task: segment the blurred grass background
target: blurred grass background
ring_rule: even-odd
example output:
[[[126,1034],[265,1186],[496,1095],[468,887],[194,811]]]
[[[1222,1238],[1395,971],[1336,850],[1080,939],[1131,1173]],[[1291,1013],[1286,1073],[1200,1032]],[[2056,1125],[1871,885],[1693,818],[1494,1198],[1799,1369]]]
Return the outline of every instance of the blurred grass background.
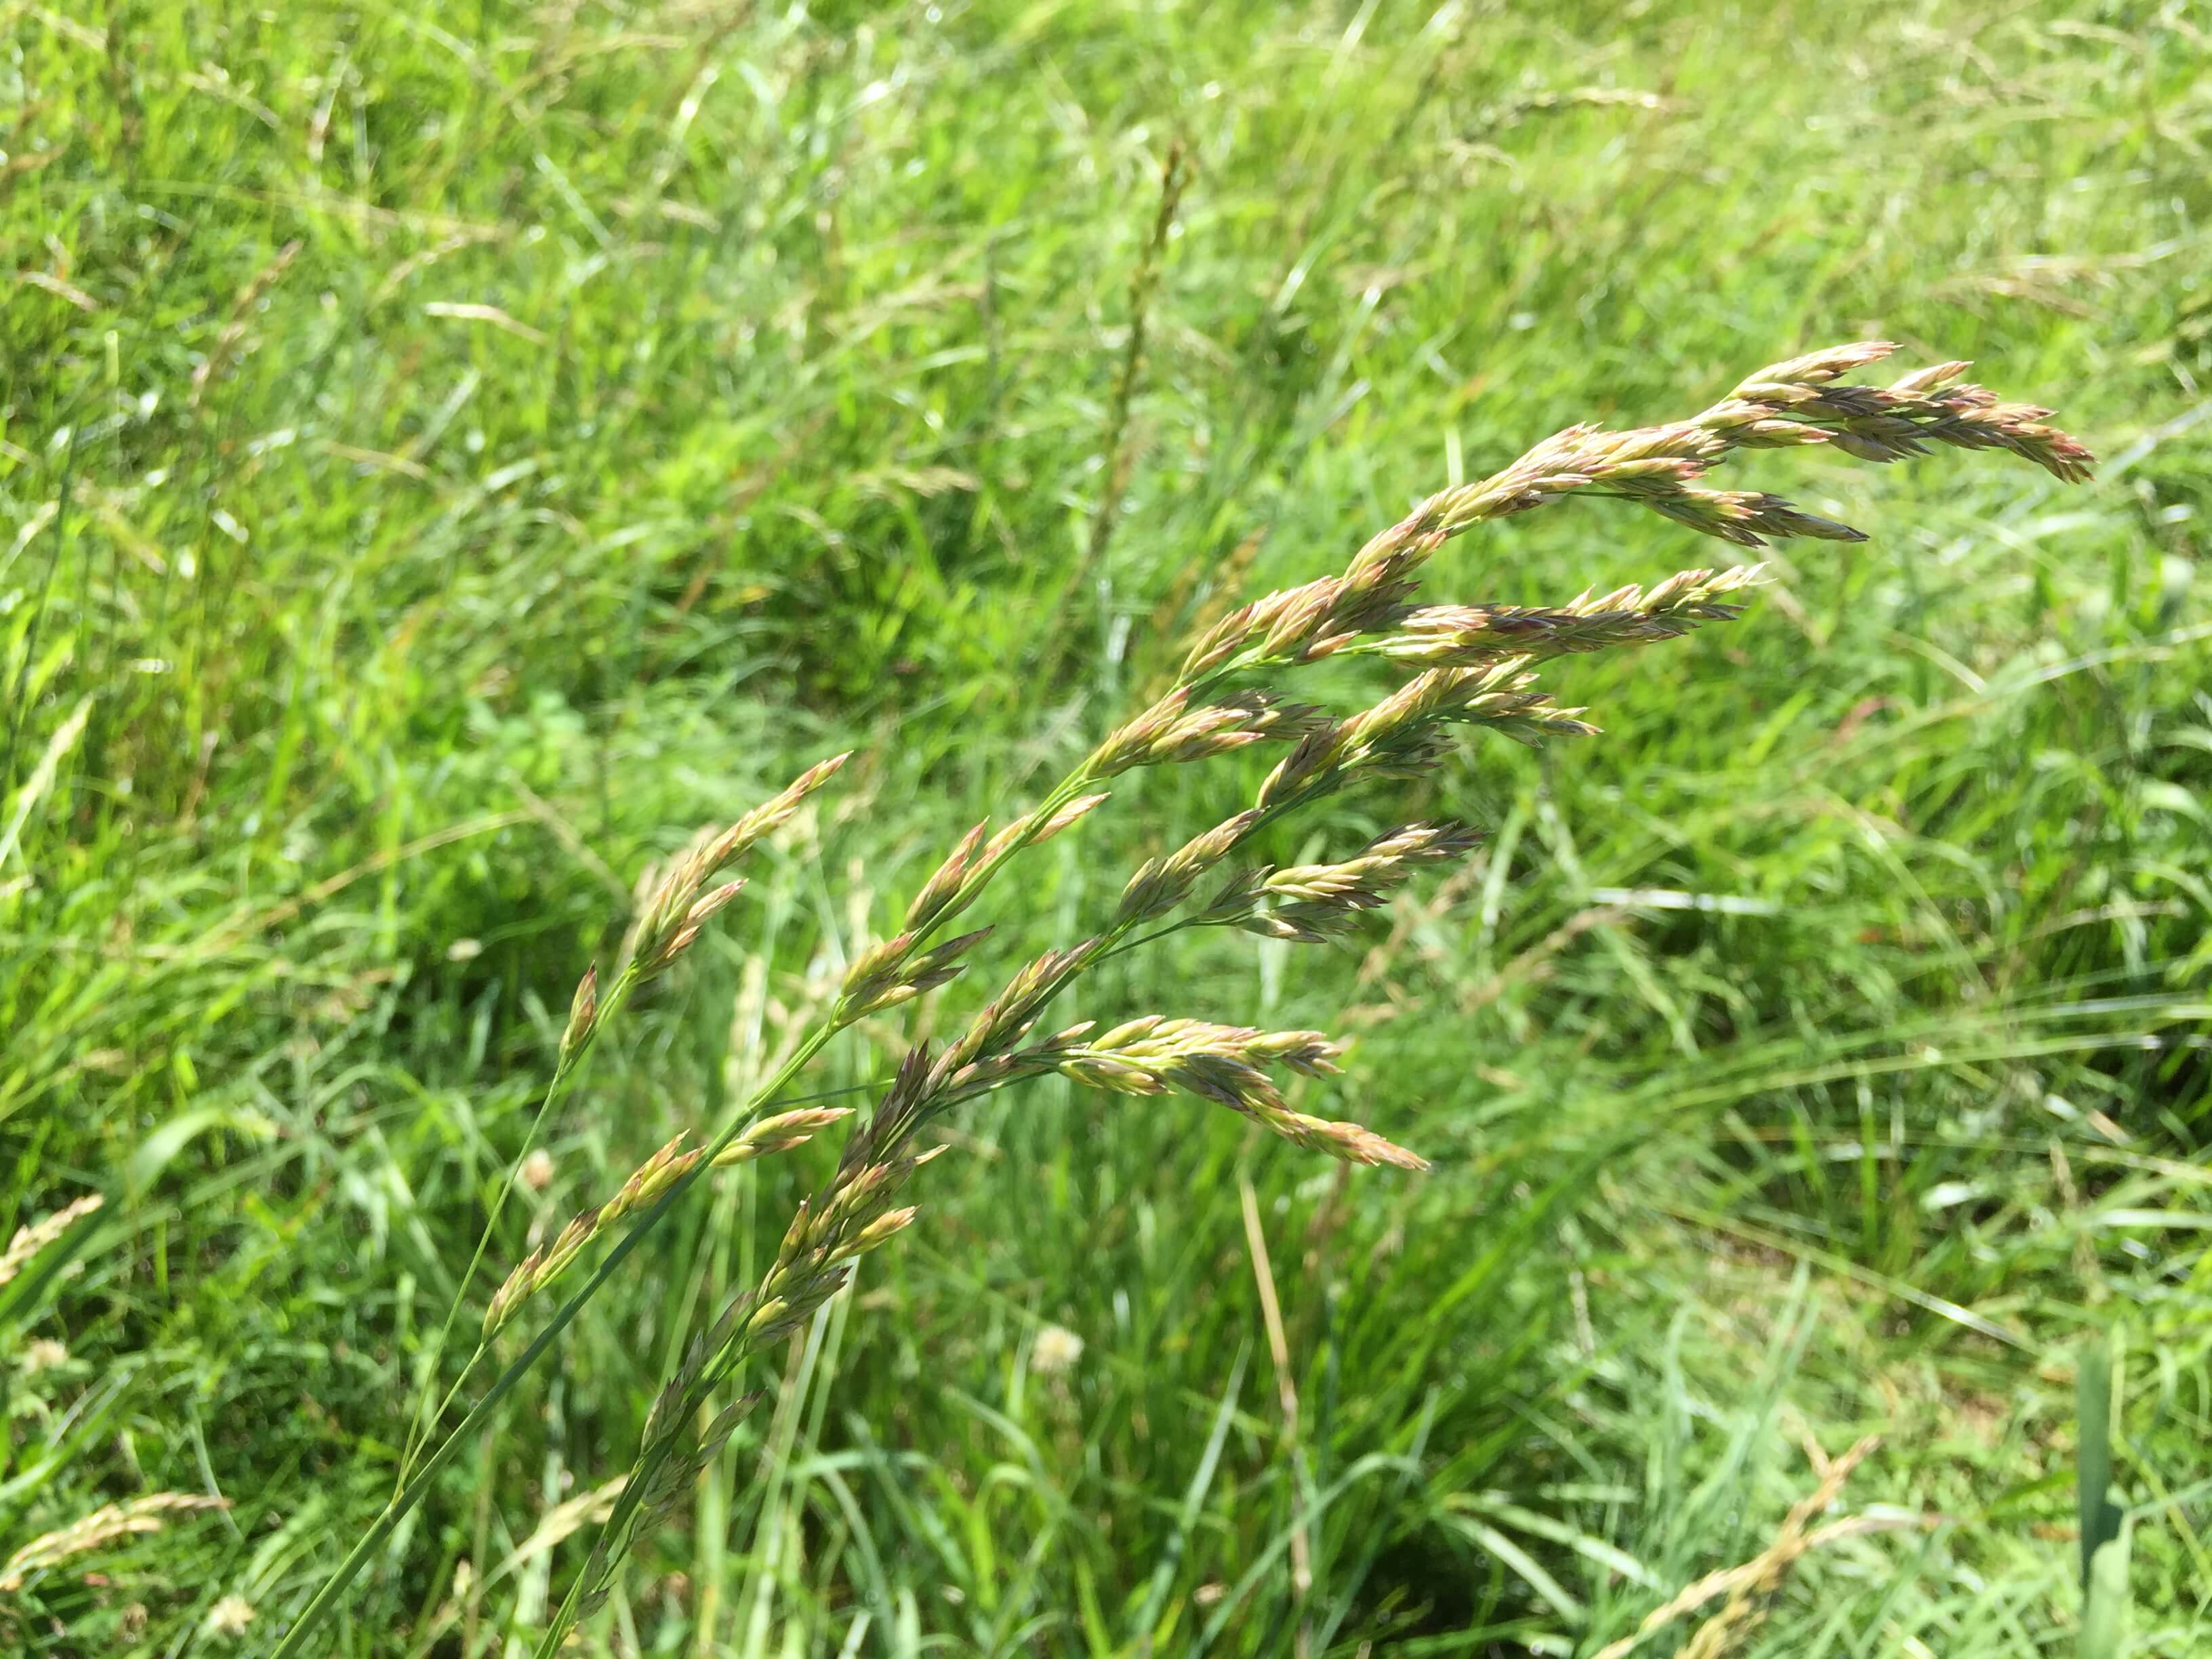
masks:
[[[758,1074],[965,825],[1022,803],[1134,702],[1192,618],[1328,568],[1426,491],[1488,471],[1572,419],[1638,423],[1693,411],[1761,362],[1874,334],[2060,409],[2105,459],[2090,489],[1952,453],[1886,471],[1792,453],[1737,473],[1871,531],[1868,546],[1791,544],[1751,615],[1674,646],[1547,675],[1607,735],[1536,755],[1481,746],[1417,805],[1489,825],[1487,850],[1346,949],[1182,943],[1108,970],[1085,1012],[1179,1012],[1355,1035],[1350,1075],[1308,1098],[1434,1157],[1430,1177],[1329,1169],[1220,1115],[1039,1088],[986,1103],[927,1177],[924,1221],[787,1354],[690,1521],[641,1556],[599,1641],[644,1653],[1595,1653],[1704,1574],[1759,1555],[1828,1456],[1875,1432],[1830,1539],[1715,1650],[1771,1656],[2073,1654],[2083,1638],[2075,1492],[2076,1357],[2123,1331],[2110,1456],[2131,1528],[2131,1654],[2211,1650],[2212,641],[2203,529],[2212,504],[2212,15],[2193,4],[1253,4],[236,3],[0,4],[0,1231],[99,1191],[106,1209],[0,1295],[0,1551],[145,1490],[231,1500],[0,1595],[0,1646],[22,1653],[209,1652],[266,1645],[384,1501],[436,1329],[525,1127],[576,975],[618,940],[638,869],[836,747],[862,754],[679,974],[602,1050],[493,1249],[500,1266]],[[732,1170],[631,1264],[358,1588],[341,1651],[478,1656],[527,1635],[582,1548],[541,1523],[620,1472],[688,1322],[751,1278],[831,1148]],[[860,1085],[1039,945],[1073,936],[1148,851],[1231,807],[1250,781],[1219,766],[1156,775],[1041,857],[969,984],[834,1053],[818,1086]],[[1656,517],[1585,506],[1490,528],[1438,562],[1435,596],[1528,603],[1724,560]],[[1150,287],[1139,282],[1175,145],[1191,169]],[[1649,1634],[1638,1654],[1682,1651],[1717,1601]],[[1279,1288],[1287,1365],[1270,1352],[1255,1270]],[[1297,857],[1376,829],[1347,803]]]

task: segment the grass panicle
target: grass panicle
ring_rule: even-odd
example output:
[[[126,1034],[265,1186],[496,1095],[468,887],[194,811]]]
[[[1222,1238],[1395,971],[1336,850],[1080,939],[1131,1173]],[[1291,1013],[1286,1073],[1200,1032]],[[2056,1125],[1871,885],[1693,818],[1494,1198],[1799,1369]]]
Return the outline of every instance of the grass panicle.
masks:
[[[858,1261],[915,1223],[919,1207],[902,1201],[915,1175],[945,1147],[921,1142],[927,1126],[962,1103],[1048,1073],[1127,1096],[1184,1094],[1237,1111],[1276,1136],[1350,1164],[1425,1170],[1426,1160],[1362,1126],[1292,1109],[1270,1073],[1328,1078],[1341,1050],[1323,1036],[1150,1014],[1099,1032],[1087,1021],[1032,1042],[1047,1008],[1103,961],[1177,927],[1224,924],[1297,943],[1328,939],[1383,902],[1421,866],[1455,860],[1480,842],[1461,824],[1406,824],[1338,863],[1237,868],[1255,841],[1285,820],[1345,791],[1425,780],[1475,730],[1533,744],[1597,730],[1536,686],[1535,665],[1549,658],[1650,642],[1738,616],[1757,568],[1685,571],[1659,584],[1542,608],[1414,605],[1423,566],[1445,544],[1482,521],[1530,511],[1577,493],[1628,501],[1739,546],[1787,537],[1855,542],[1862,534],[1766,493],[1708,489],[1699,481],[1735,451],[1828,444],[1861,460],[1899,459],[1936,445],[2009,451],[2072,483],[2087,477],[2088,452],[2029,406],[2002,404],[1949,362],[1879,389],[1841,380],[1893,351],[1885,342],[1819,351],[1757,371],[1722,402],[1686,422],[1627,431],[1568,428],[1482,483],[1437,495],[1360,550],[1340,574],[1261,597],[1217,622],[1187,657],[1180,682],[1107,737],[1034,808],[996,832],[975,823],[905,906],[902,931],[859,956],[816,1028],[715,1140],[691,1151],[672,1140],[635,1172],[612,1200],[582,1213],[514,1269],[486,1310],[486,1340],[617,1222],[648,1226],[702,1168],[738,1161],[741,1149],[795,1143],[831,1120],[766,1116],[777,1095],[836,1032],[951,983],[992,927],[938,939],[1016,858],[1105,803],[1103,783],[1146,768],[1201,764],[1270,741],[1286,746],[1242,810],[1138,867],[1099,933],[1031,958],[942,1049],[915,1041],[874,1109],[854,1126],[830,1182],[799,1207],[759,1284],[729,1301],[664,1389],[622,1494],[538,1647],[547,1656],[606,1597],[629,1548],[666,1516],[732,1431],[747,1403],[714,1405],[746,1360],[802,1328],[851,1279]],[[708,881],[827,781],[846,757],[836,756],[722,831],[702,835],[658,878],[640,909],[610,1001],[671,966],[743,884]],[[1266,679],[1353,650],[1418,671],[1367,706],[1338,716]],[[567,1068],[606,1016],[587,974],[561,1044]],[[1200,886],[1219,880],[1214,897],[1178,918]],[[302,1620],[279,1652],[295,1650],[313,1620]]]

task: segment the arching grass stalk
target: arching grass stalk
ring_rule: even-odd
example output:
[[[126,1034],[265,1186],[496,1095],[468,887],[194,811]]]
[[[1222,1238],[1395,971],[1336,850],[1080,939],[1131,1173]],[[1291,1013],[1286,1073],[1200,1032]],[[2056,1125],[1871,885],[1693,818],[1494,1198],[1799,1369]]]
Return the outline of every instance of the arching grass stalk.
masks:
[[[487,1251],[500,1217],[521,1172],[520,1157],[509,1165],[488,1209],[479,1237],[425,1362],[425,1383],[410,1424],[394,1484],[395,1498],[404,1488],[426,1437],[451,1407],[487,1352],[487,1343],[480,1341],[445,1395],[438,1397],[434,1389],[437,1370]],[[587,1054],[602,1022],[621,1006],[635,981],[633,973],[627,968],[580,1042],[563,1042],[554,1068],[525,1134],[525,1148],[534,1146],[550,1109]],[[575,1004],[596,1003],[596,971],[588,969],[575,994]],[[568,1030],[574,1030],[577,1022],[573,1005]]]
[[[840,754],[809,770],[786,790],[720,832],[702,835],[673,863],[638,916],[625,943],[622,969],[604,999],[599,995],[596,968],[588,969],[576,988],[551,1074],[525,1135],[525,1152],[533,1145],[553,1103],[582,1066],[600,1033],[640,987],[668,969],[696,939],[702,925],[742,890],[743,880],[728,881],[709,890],[705,885],[719,870],[742,857],[757,840],[787,821],[805,799],[839,770],[848,757]],[[428,1358],[426,1382],[400,1462],[394,1494],[403,1490],[424,1439],[443,1417],[488,1352],[503,1298],[512,1299],[517,1275],[538,1264],[535,1258],[511,1276],[487,1313],[479,1341],[447,1393],[430,1407],[437,1368],[522,1166],[518,1154],[490,1204],[477,1244]],[[561,1267],[594,1234],[650,1198],[635,1176],[623,1192],[631,1201],[617,1208],[604,1206],[573,1222],[562,1242],[582,1228]],[[741,1120],[723,1139],[734,1141],[746,1126]],[[541,1273],[537,1289],[556,1275]]]
[[[1340,792],[1425,777],[1455,749],[1459,727],[1484,727],[1528,744],[1595,730],[1533,687],[1533,666],[1552,657],[1651,642],[1736,616],[1758,568],[1686,571],[1660,584],[1542,607],[1415,605],[1420,570],[1445,543],[1477,524],[1583,493],[1638,503],[1701,532],[1747,548],[1786,537],[1856,542],[1861,533],[1765,493],[1708,489],[1705,476],[1738,450],[1827,444],[1864,461],[1892,461],[1937,446],[2010,451],[2069,483],[2087,478],[2091,456],[2035,407],[2002,404],[1948,362],[1876,388],[1842,380],[1893,349],[1875,342],[1834,348],[1763,368],[1692,419],[1619,433],[1585,424],[1558,434],[1490,478],[1435,495],[1359,550],[1342,573],[1264,596],[1219,619],[1194,644],[1171,689],[1102,742],[1030,811],[997,832],[978,823],[922,885],[896,935],[860,956],[831,1008],[714,1140],[696,1151],[665,1147],[619,1193],[515,1268],[486,1313],[486,1341],[617,1218],[644,1212],[618,1247],[428,1460],[407,1492],[426,1481],[626,1255],[708,1165],[784,1144],[822,1124],[763,1119],[768,1106],[839,1030],[953,979],[988,927],[938,940],[1014,859],[1104,804],[1108,785],[1128,774],[1276,742],[1286,750],[1243,810],[1137,870],[1096,934],[1030,960],[941,1052],[916,1042],[872,1113],[853,1131],[831,1181],[797,1211],[764,1277],[696,1336],[656,1401],[625,1488],[538,1644],[545,1656],[603,1602],[635,1540],[670,1515],[733,1429],[750,1399],[714,1407],[747,1358],[801,1328],[850,1277],[856,1260],[911,1224],[917,1211],[896,1200],[938,1149],[919,1144],[928,1123],[977,1096],[1052,1073],[1111,1093],[1185,1093],[1238,1112],[1285,1139],[1353,1163],[1425,1169],[1421,1158],[1365,1128],[1293,1110],[1273,1079],[1278,1072],[1326,1075],[1340,1051],[1318,1031],[1269,1032],[1147,1012],[1102,1030],[1087,1019],[1040,1036],[1045,1009],[1100,961],[1170,931],[1222,926],[1299,942],[1327,938],[1354,925],[1419,868],[1461,856],[1481,838],[1462,824],[1403,823],[1339,860],[1282,870],[1249,861],[1250,847],[1268,828]],[[747,820],[707,841],[665,883],[638,925],[629,960],[665,967],[738,887],[701,890],[739,847]],[[1273,678],[1340,653],[1417,671],[1372,705],[1343,715],[1285,700]],[[391,1526],[382,1519],[288,1634],[277,1659],[295,1652]],[[785,816],[835,768],[828,763],[760,811]],[[598,1029],[586,978],[562,1053]]]
[[[588,1279],[572,1293],[521,1352],[501,1370],[459,1425],[447,1434],[399,1488],[304,1609],[273,1652],[272,1659],[300,1653],[307,1638],[334,1613],[347,1589],[407,1515],[423,1499],[438,1474],[470,1438],[489,1421],[500,1402],[551,1348],[562,1332],[635,1249],[646,1238],[702,1171],[695,1166],[671,1184],[611,1249]],[[794,1076],[808,1056],[796,1054],[777,1076]],[[805,1100],[824,1099],[855,1091],[840,1088],[799,1098]]]

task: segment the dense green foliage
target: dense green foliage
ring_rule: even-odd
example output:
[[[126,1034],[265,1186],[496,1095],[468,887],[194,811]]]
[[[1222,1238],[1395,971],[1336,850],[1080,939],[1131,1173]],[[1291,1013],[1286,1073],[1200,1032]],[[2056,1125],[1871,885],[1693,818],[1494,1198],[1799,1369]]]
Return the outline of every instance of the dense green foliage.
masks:
[[[1488,848],[1332,951],[1210,939],[1117,963],[1080,1012],[1257,1019],[1357,1037],[1347,1077],[1306,1098],[1425,1152],[1434,1174],[1340,1170],[1196,1108],[1037,1086],[983,1103],[915,1188],[925,1215],[787,1355],[683,1529],[658,1538],[597,1635],[652,1652],[1274,1652],[1593,1653],[1703,1574],[1756,1556],[1817,1480],[1802,1449],[1882,1434],[1839,1511],[1901,1522],[1814,1548],[1734,1651],[1777,1656],[2072,1654],[2081,1625],[2075,1361],[2121,1330],[2109,1446],[2137,1656],[2211,1645],[2212,627],[2203,539],[2212,502],[2212,18],[2191,4],[1154,5],[337,4],[0,6],[0,1235],[93,1191],[107,1205],[0,1291],[0,1556],[109,1502],[163,1489],[230,1499],[0,1593],[0,1650],[64,1655],[265,1645],[386,1499],[434,1336],[526,1129],[577,974],[617,944],[638,870],[837,747],[861,751],[810,820],[751,861],[752,887],[597,1052],[470,1296],[680,1127],[711,1125],[969,822],[1021,806],[1156,680],[1191,620],[1328,569],[1425,491],[1487,471],[1570,420],[1649,422],[1697,410],[1754,365],[1863,331],[2051,404],[2106,459],[2085,490],[2003,459],[1948,453],[1881,471],[1799,451],[1730,469],[1872,532],[1865,547],[1792,543],[1741,623],[1546,675],[1607,732],[1537,754],[1479,744],[1420,806],[1488,825]],[[633,1260],[356,1590],[343,1652],[483,1654],[532,1627],[581,1554],[540,1521],[628,1466],[653,1389],[692,1322],[746,1283],[835,1150],[821,1145],[721,1176]],[[1036,948],[1073,937],[1141,858],[1240,804],[1255,766],[1151,774],[1036,860],[975,975],[832,1051],[813,1087],[859,1087]],[[1688,532],[1599,502],[1482,530],[1438,560],[1435,596],[1532,603],[1724,560]],[[1194,163],[1150,293],[1126,422],[1116,394],[1170,144]],[[1286,859],[1351,849],[1377,826],[1352,796]],[[1279,1288],[1290,1369],[1278,1374],[1255,1281],[1254,1228]],[[226,1596],[258,1609],[240,1638],[209,1626]],[[1717,1600],[1636,1650],[1674,1651]]]

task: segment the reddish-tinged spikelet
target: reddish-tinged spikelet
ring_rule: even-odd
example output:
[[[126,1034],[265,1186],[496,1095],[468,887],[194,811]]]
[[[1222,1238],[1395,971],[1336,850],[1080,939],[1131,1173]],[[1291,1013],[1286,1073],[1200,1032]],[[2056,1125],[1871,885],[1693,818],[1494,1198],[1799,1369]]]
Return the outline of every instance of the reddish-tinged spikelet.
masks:
[[[949,981],[963,969],[959,959],[993,933],[993,927],[986,927],[958,936],[938,945],[915,958],[910,967],[905,989],[910,994],[918,994]]]
[[[596,964],[588,968],[578,984],[559,1047],[557,1066],[566,1072],[594,1035],[599,1009]]]
[[[750,1127],[713,1161],[715,1167],[727,1167],[790,1150],[805,1143],[822,1130],[852,1115],[852,1108],[804,1108],[762,1120]]]
[[[937,920],[955,898],[988,830],[988,818],[976,823],[935,871],[914,897],[905,915],[905,928],[910,932],[923,929]]]
[[[747,852],[760,838],[789,820],[805,799],[828,781],[849,758],[849,750],[817,763],[771,799],[757,807],[720,832],[703,832],[659,880],[644,906],[625,953],[641,980],[664,971],[696,939],[702,927],[742,890],[743,881],[729,881],[702,898],[702,890],[716,872]]]
[[[1970,449],[2002,448],[2041,466],[2064,483],[2082,483],[2090,477],[2094,458],[2086,447],[2069,434],[2045,422],[2051,411],[2038,405],[1992,404],[1983,407],[1961,397],[1949,412],[1923,428],[1936,441]]]
[[[1073,825],[1109,799],[1108,793],[1101,792],[1081,796],[1051,817],[1037,830],[1033,841],[1039,844],[1047,841]]]
[[[896,991],[902,969],[917,941],[919,934],[911,928],[866,949],[848,971],[842,988],[842,1004],[853,1018],[881,1005],[881,999]]]
[[[1955,360],[1934,365],[1909,374],[1893,382],[1888,390],[1893,396],[1903,398],[1919,397],[1932,392],[1960,379],[1972,366],[1967,361]]]
[[[847,977],[843,1007],[848,1020],[895,1006],[950,981],[964,969],[959,958],[994,931],[988,927],[971,932],[917,954],[914,949],[917,935],[909,930],[866,954]]]
[[[537,1270],[544,1260],[543,1249],[532,1249],[515,1266],[489,1301],[479,1334],[486,1341],[511,1319],[528,1291]]]
[[[1103,739],[1087,759],[1082,771],[1087,780],[1103,781],[1142,763],[1156,738],[1180,717],[1190,701],[1189,688],[1178,685]]]
[[[1343,747],[1349,727],[1347,722],[1337,721],[1307,734],[1270,773],[1257,793],[1259,807],[1270,811],[1282,811],[1328,777]]]
[[[1425,1158],[1355,1123],[1321,1119],[1286,1110],[1268,1121],[1268,1127],[1291,1142],[1350,1163],[1370,1166],[1385,1164],[1413,1171],[1425,1171],[1431,1167]]]
[[[1761,391],[1823,385],[1844,374],[1892,356],[1899,349],[1893,342],[1869,341],[1828,347],[1756,371],[1739,384],[1732,396],[1751,401],[1759,401]]]
[[[695,886],[744,854],[763,836],[788,821],[807,798],[826,784],[851,757],[849,750],[818,762],[769,800],[751,810],[703,845],[696,860]]]
[[[1200,834],[1172,854],[1146,861],[1125,885],[1115,925],[1126,928],[1164,915],[1186,899],[1199,881],[1242,842],[1260,823],[1263,816],[1260,809],[1249,809]]]
[[[728,904],[746,884],[741,878],[726,883],[691,902],[672,927],[662,932],[656,942],[656,948],[641,960],[641,971],[649,975],[665,968],[695,941],[704,923]]]

